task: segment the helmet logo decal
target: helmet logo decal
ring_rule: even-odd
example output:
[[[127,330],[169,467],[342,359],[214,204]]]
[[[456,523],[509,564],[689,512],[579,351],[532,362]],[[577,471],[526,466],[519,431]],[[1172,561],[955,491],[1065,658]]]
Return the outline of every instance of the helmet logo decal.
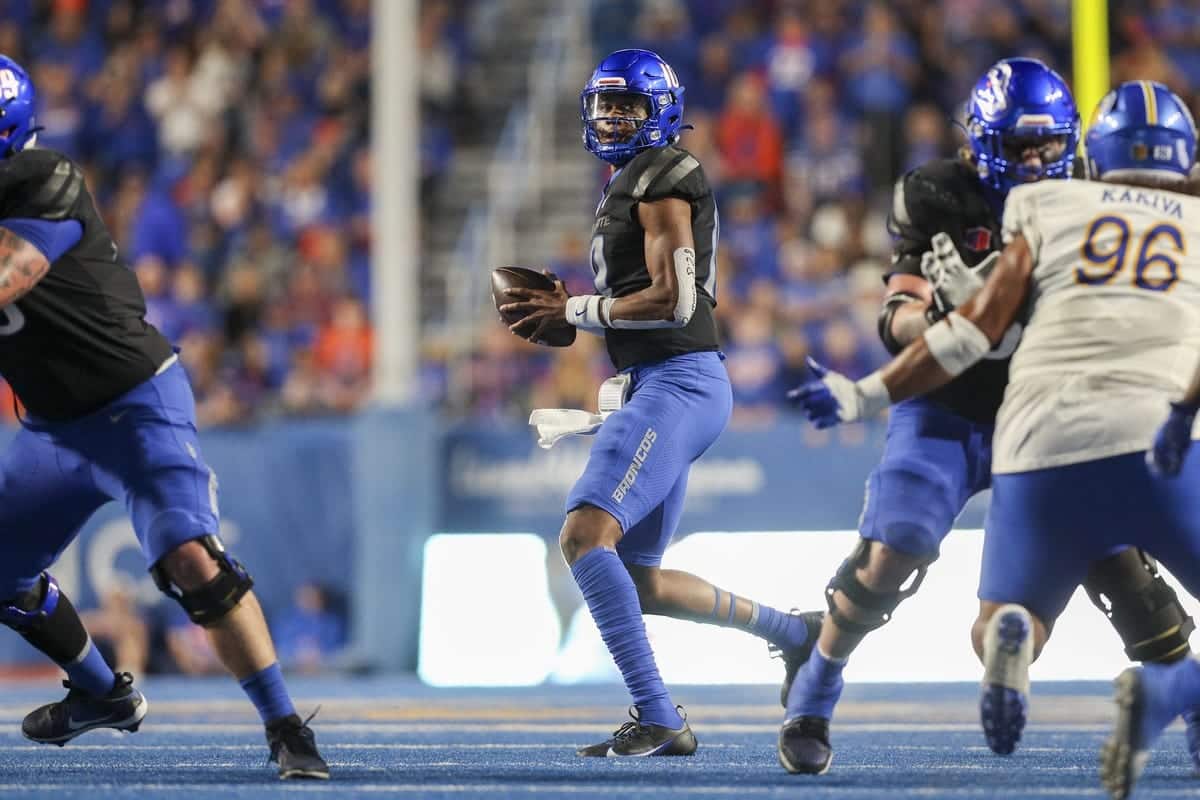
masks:
[[[1002,62],[992,67],[986,75],[985,85],[977,89],[975,96],[976,102],[983,115],[988,118],[995,118],[1003,114],[1008,109],[1008,90],[1012,75],[1012,68],[1010,64]]]
[[[599,87],[612,87],[616,86],[623,87],[627,85],[626,79],[622,77],[604,77],[596,80],[595,85]]]
[[[2,69],[0,72],[0,99],[9,100],[15,99],[19,96],[20,83],[17,77],[13,71],[9,69]]]

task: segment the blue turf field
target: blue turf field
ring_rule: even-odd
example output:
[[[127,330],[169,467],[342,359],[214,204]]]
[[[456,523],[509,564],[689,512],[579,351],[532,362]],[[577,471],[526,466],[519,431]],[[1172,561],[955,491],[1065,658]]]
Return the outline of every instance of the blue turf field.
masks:
[[[435,690],[397,679],[312,679],[291,681],[301,709],[323,706],[314,726],[335,778],[329,783],[280,783],[268,765],[261,727],[231,680],[160,680],[141,683],[152,704],[142,730],[134,735],[93,731],[61,749],[27,742],[19,734],[19,718],[35,705],[62,694],[54,683],[6,685],[0,710],[0,798],[254,798],[275,797],[540,798],[677,797],[726,798],[791,797],[818,800],[937,798],[1102,798],[1094,762],[1111,715],[1107,684],[1035,684],[1033,722],[1016,757],[998,758],[987,752],[975,722],[975,687],[966,685],[849,686],[832,736],[836,754],[831,773],[817,778],[787,775],[777,764],[774,746],[780,715],[776,687],[676,687],[675,699],[686,705],[702,749],[692,758],[621,761],[576,759],[573,747],[604,738],[623,719],[625,700],[620,687],[553,687],[530,690]],[[1156,753],[1135,797],[1200,798],[1200,778],[1191,774],[1178,725]]]

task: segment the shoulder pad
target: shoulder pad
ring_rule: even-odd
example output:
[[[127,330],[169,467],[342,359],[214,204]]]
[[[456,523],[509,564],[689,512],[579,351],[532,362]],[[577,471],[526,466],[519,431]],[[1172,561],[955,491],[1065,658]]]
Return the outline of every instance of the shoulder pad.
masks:
[[[4,217],[22,217],[53,220],[68,218],[85,187],[82,171],[68,157],[54,151],[34,148],[17,153],[0,163],[0,214]]]
[[[901,212],[907,217],[907,223],[920,227],[941,222],[945,215],[961,215],[964,198],[972,192],[977,193],[982,190],[975,184],[975,177],[967,165],[952,159],[940,159],[923,165],[909,172],[898,181],[894,194],[892,212],[898,222],[904,222]]]
[[[699,161],[694,155],[679,147],[670,146],[662,148],[655,148],[640,154],[627,165],[621,176],[627,191],[636,203],[672,197],[679,197],[686,200],[695,200],[708,193],[708,185]]]

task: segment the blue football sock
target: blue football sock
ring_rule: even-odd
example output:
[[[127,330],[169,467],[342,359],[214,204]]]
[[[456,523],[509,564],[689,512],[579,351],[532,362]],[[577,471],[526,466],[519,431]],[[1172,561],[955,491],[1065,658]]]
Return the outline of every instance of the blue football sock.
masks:
[[[257,673],[239,681],[241,686],[258,711],[263,722],[267,723],[296,713],[286,687],[280,666],[277,662]]]
[[[749,617],[745,621],[737,619],[737,596],[714,587],[714,606],[711,615],[711,622],[722,626],[738,628],[774,644],[784,651],[795,650],[806,643],[811,634],[801,616],[783,612],[771,607],[747,600],[750,605]]]
[[[818,646],[813,651],[809,659],[799,670],[788,696],[786,719],[791,719],[802,716],[809,716],[831,719],[843,687],[842,673],[847,659],[833,659],[823,654]]]
[[[804,621],[800,616],[780,611],[769,606],[754,603],[748,630],[758,636],[774,644],[785,651],[794,650],[804,645],[811,635],[816,635],[816,631],[810,632]]]
[[[1190,657],[1183,659],[1176,665],[1172,665],[1172,694],[1178,701],[1185,711],[1200,708],[1200,655],[1194,654]]]
[[[115,673],[89,637],[81,657],[69,665],[60,665],[66,672],[73,688],[78,688],[92,695],[101,696],[108,694],[115,682]]]
[[[572,565],[571,570],[606,645],[622,675],[643,722],[675,729],[681,728],[683,723],[662,681],[647,636],[636,589],[632,579],[615,552],[606,548],[596,548],[583,555]]]

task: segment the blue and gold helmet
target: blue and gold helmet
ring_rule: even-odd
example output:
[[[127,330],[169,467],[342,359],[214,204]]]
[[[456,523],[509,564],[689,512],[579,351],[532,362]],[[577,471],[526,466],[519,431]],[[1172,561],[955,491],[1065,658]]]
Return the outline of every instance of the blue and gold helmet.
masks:
[[[1157,176],[1170,179],[1187,178],[1195,160],[1197,133],[1193,118],[1185,103],[1163,84],[1147,81],[1130,81],[1122,84],[1103,98],[1098,105],[1085,140],[1087,175],[1092,178],[1117,178],[1134,175]]]
[[[35,143],[37,129],[35,119],[36,94],[33,83],[24,69],[14,61],[6,56],[0,54],[0,158],[6,158]]]
[[[581,113],[583,141],[587,150],[603,160],[619,167],[644,150],[676,143],[683,122],[684,90],[672,68],[654,52],[640,49],[627,49],[614,52],[603,59],[581,92]]]
[[[1058,74],[1040,61],[1030,58],[1008,58],[995,63],[977,83],[967,103],[967,133],[980,179],[1003,196],[1016,185],[1046,178],[1071,178],[1080,125],[1079,113],[1069,88]],[[1043,151],[1040,166],[1034,167],[1022,163],[1022,153],[1031,146]]]

